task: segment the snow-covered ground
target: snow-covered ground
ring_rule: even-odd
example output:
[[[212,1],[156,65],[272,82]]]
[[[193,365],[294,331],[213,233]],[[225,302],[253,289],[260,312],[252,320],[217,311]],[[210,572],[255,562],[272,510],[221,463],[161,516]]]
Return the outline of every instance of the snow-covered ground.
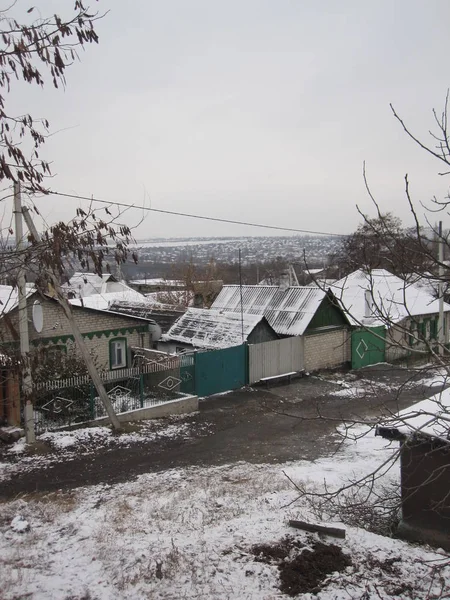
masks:
[[[360,437],[364,430],[361,426],[353,432],[356,441],[346,438],[338,454],[313,462],[300,461],[283,465],[252,465],[244,463],[212,468],[186,468],[144,475],[129,483],[77,489],[66,493],[37,494],[2,503],[0,515],[0,596],[2,600],[31,599],[97,600],[122,599],[280,599],[278,565],[256,561],[252,549],[254,544],[274,543],[289,535],[311,547],[315,536],[287,527],[289,518],[314,519],[309,503],[304,499],[296,500],[298,493],[291,482],[319,491],[325,482],[331,488],[337,488],[350,478],[357,478],[396,453],[397,446],[371,434]],[[317,595],[307,593],[298,597],[326,600],[409,598],[413,599],[438,598],[444,585],[442,597],[449,597],[449,569],[434,574],[433,567],[448,559],[444,553],[373,534],[361,529],[348,526],[346,540],[323,538],[326,543],[338,544],[351,561],[351,566],[330,575]],[[384,484],[399,477],[395,466],[383,479]],[[67,447],[70,439],[61,436],[58,443]]]
[[[158,441],[170,438],[189,439],[194,434],[190,423],[184,422],[186,415],[176,415],[163,420],[143,421],[132,427],[135,431],[113,435],[111,428],[104,426],[90,427],[67,431],[47,432],[37,437],[37,441],[45,444],[48,452],[31,455],[26,454],[25,438],[21,439],[7,449],[8,458],[16,458],[13,462],[9,460],[0,461],[0,482],[9,479],[15,475],[56,463],[67,461],[76,457],[95,453],[101,447],[126,447],[141,442]],[[208,424],[196,426],[195,431],[196,436],[208,433]]]

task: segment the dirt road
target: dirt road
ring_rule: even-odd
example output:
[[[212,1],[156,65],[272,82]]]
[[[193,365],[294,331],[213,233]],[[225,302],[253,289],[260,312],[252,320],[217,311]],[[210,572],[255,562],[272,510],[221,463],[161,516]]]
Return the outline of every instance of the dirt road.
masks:
[[[127,481],[143,473],[196,465],[218,465],[242,461],[262,464],[295,460],[314,460],[333,451],[341,440],[334,429],[345,419],[375,418],[388,411],[394,412],[437,391],[429,387],[429,382],[414,383],[423,373],[381,365],[353,373],[335,374],[301,378],[290,385],[275,386],[267,390],[260,388],[241,390],[201,401],[199,412],[185,417],[184,421],[189,425],[191,433],[189,437],[182,436],[134,443],[127,447],[101,447],[94,452],[33,470],[0,483],[0,497],[10,498],[22,493],[51,491],[95,484],[110,484]],[[14,460],[3,455],[0,460]]]

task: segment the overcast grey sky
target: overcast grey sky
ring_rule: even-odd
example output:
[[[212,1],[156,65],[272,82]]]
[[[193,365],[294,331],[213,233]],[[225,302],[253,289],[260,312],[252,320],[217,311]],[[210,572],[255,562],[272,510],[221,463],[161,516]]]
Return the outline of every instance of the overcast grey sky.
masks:
[[[442,168],[407,139],[389,111],[390,101],[418,134],[425,136],[432,122],[431,108],[441,108],[450,82],[448,28],[450,21],[449,0],[228,0],[220,2],[215,0],[99,0],[98,9],[111,11],[97,26],[101,43],[81,53],[81,62],[67,71],[67,90],[21,88],[15,98],[18,109],[49,118],[53,130],[65,129],[47,142],[44,155],[53,162],[52,189],[142,205],[147,192],[154,207],[299,228],[346,233],[353,231],[360,220],[354,205],[372,211],[362,180],[362,162],[366,161],[369,178],[381,207],[410,222],[403,190],[405,172],[410,176],[413,196],[417,202],[445,192],[448,183],[436,174]],[[234,235],[261,234],[265,231],[150,214],[135,232],[136,237]],[[45,197],[37,202],[48,222],[72,217],[78,202]],[[72,8],[73,0],[38,1],[42,14]],[[129,212],[126,219],[132,226],[141,214]],[[15,11],[28,8],[30,1],[19,0]]]

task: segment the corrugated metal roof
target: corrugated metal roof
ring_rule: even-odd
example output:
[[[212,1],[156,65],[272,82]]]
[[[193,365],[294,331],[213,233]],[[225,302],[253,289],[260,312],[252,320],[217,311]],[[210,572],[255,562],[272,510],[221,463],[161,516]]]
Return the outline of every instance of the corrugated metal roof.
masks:
[[[295,336],[303,334],[327,292],[315,286],[293,286],[283,290],[277,286],[243,285],[242,290],[242,303],[244,313],[264,316],[277,334]],[[234,285],[226,285],[221,291],[212,306],[212,310],[240,313],[241,308],[241,297],[240,286]]]
[[[171,340],[189,344],[199,348],[214,349],[224,348],[239,345],[246,340],[258,323],[263,319],[262,315],[243,314],[244,341],[242,337],[242,322],[240,313],[228,312],[221,313],[217,311],[206,309],[189,308],[184,315],[179,318],[170,329],[165,338]]]
[[[428,291],[413,283],[409,283],[383,269],[375,269],[367,273],[361,270],[356,271],[331,285],[330,288],[342,305],[351,323],[356,324],[361,323],[367,325],[383,325],[387,321],[395,323],[409,316],[427,315],[439,313],[439,301],[431,295]],[[370,313],[366,303],[366,291],[371,293],[369,300],[371,304]],[[444,303],[444,312],[450,311],[450,305]]]

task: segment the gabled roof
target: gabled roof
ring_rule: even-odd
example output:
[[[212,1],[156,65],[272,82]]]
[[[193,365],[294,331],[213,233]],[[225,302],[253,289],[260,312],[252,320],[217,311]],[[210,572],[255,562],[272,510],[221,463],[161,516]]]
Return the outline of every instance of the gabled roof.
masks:
[[[326,295],[325,291],[315,286],[292,286],[284,290],[277,286],[245,285],[242,288],[242,305],[244,314],[265,316],[275,332],[281,335],[298,336],[303,334]],[[239,285],[225,285],[212,305],[212,310],[240,313],[241,309],[241,290]]]
[[[265,318],[261,315],[243,314],[243,321],[240,313],[226,312],[221,313],[213,310],[205,309],[188,308],[184,315],[177,320],[166,335],[165,339],[193,345],[198,348],[215,349],[230,347],[242,344],[248,337],[257,325]],[[243,327],[244,341],[242,337],[242,326]]]
[[[439,314],[439,302],[428,291],[413,283],[409,283],[383,269],[375,269],[369,272],[359,270],[354,272],[331,285],[330,289],[338,299],[352,324],[379,325],[400,322],[404,317],[434,314]],[[444,312],[450,311],[450,305],[444,303]],[[371,308],[367,306],[369,300]]]

